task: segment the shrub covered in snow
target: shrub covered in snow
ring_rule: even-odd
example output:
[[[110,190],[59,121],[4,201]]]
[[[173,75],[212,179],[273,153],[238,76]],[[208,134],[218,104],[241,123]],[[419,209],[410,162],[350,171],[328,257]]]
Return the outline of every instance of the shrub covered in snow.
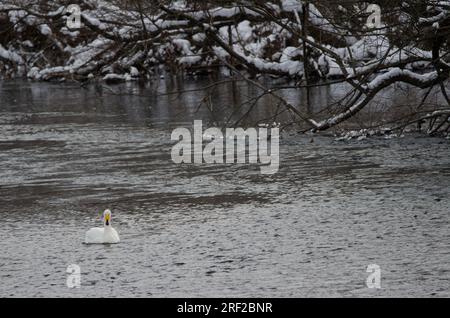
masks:
[[[363,26],[357,24],[368,17],[364,14],[365,4],[345,5],[331,8],[318,1],[307,4],[297,0],[284,0],[265,3],[257,2],[250,6],[247,2],[223,1],[219,4],[178,1],[151,2],[105,1],[101,0],[79,1],[80,8],[81,28],[71,29],[66,22],[72,14],[66,10],[67,1],[59,0],[36,1],[14,0],[3,0],[0,5],[0,26],[3,31],[0,40],[0,73],[7,76],[24,76],[38,80],[65,79],[85,79],[91,74],[104,78],[111,74],[122,74],[124,80],[150,76],[162,65],[172,72],[208,70],[227,62],[255,73],[262,73],[293,78],[305,78],[305,64],[311,77],[320,78],[342,78],[361,75],[371,71],[380,59],[393,64],[410,59],[405,67],[411,69],[426,66],[422,62],[431,59],[431,51],[404,43],[401,48],[393,45],[392,36],[385,32],[362,33],[351,29]],[[444,27],[437,14],[436,18],[428,17],[415,22],[429,25],[435,32]],[[437,13],[447,17],[449,7],[444,1]],[[355,17],[352,21],[342,20],[342,11]],[[405,9],[403,20],[409,21],[413,18],[407,15]]]
[[[384,2],[382,18],[377,25],[368,24],[371,14],[368,3],[343,1],[337,6],[324,1],[278,0],[268,1],[173,1],[79,0],[80,27],[72,27],[73,12],[68,12],[67,0],[1,0],[0,5],[0,74],[4,76],[24,76],[34,80],[87,80],[96,77],[108,82],[129,81],[162,76],[160,69],[174,73],[189,73],[210,72],[216,69],[227,70],[226,74],[238,74],[248,80],[263,74],[295,80],[295,88],[309,88],[318,80],[326,81],[322,85],[334,82],[346,82],[350,88],[343,99],[324,107],[329,113],[314,119],[304,114],[285,100],[281,102],[294,116],[307,123],[315,131],[324,130],[337,125],[358,113],[383,89],[397,83],[406,83],[425,90],[439,85],[446,102],[450,103],[444,84],[450,74],[450,63],[448,30],[450,26],[450,1],[418,1]],[[425,118],[435,122],[429,130],[433,134],[436,129],[445,129],[450,114],[447,109],[437,109]],[[412,117],[411,123],[420,122],[421,118]]]

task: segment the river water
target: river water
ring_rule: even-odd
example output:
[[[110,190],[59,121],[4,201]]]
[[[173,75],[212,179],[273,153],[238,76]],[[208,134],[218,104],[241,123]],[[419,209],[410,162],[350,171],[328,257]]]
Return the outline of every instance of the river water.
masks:
[[[262,175],[256,165],[181,165],[172,163],[170,135],[174,127],[189,126],[194,118],[208,118],[208,110],[196,107],[203,96],[202,83],[185,81],[182,87],[193,91],[181,96],[166,93],[179,89],[177,85],[166,79],[159,82],[156,88],[140,88],[132,84],[105,88],[94,84],[82,89],[77,84],[57,84],[10,81],[0,84],[0,297],[59,297],[116,296],[153,297],[242,296],[281,297],[349,297],[450,296],[450,169],[450,140],[408,134],[402,138],[373,137],[368,139],[340,141],[329,135],[283,134],[280,143],[280,171],[273,175]],[[100,212],[109,207],[113,214],[112,224],[120,233],[122,243],[115,245],[83,245],[84,232],[91,227],[101,225]],[[240,89],[238,96],[223,87],[212,94],[215,116],[222,117],[242,100],[242,95],[252,95],[251,88]],[[381,268],[381,290],[366,287],[367,266],[375,263]],[[81,288],[68,288],[66,269],[72,263],[81,268]],[[145,96],[115,95],[115,92],[146,92]],[[315,103],[326,97],[319,92],[312,95]],[[261,106],[261,118],[268,110]],[[299,96],[287,96],[294,100]]]

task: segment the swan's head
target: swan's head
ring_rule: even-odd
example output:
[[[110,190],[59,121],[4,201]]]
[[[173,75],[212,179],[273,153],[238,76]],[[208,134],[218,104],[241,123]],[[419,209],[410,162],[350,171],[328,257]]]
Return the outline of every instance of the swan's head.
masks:
[[[110,226],[111,224],[111,211],[108,209],[104,211],[103,216],[104,225],[106,226]]]

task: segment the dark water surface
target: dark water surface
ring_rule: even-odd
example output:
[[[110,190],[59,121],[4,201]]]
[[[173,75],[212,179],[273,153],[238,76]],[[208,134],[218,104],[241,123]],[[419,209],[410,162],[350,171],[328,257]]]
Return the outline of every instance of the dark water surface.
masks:
[[[258,167],[245,165],[176,165],[170,159],[170,135],[174,127],[191,125],[193,119],[208,116],[205,109],[196,110],[204,92],[195,91],[178,98],[172,95],[136,97],[111,95],[105,88],[90,86],[82,90],[77,85],[16,82],[1,82],[0,91],[0,296],[139,296],[271,296],[275,297],[318,296],[450,296],[450,140],[409,135],[403,138],[376,137],[363,140],[337,141],[334,137],[284,134],[280,146],[280,171],[274,175],[261,175]],[[83,244],[85,230],[101,224],[99,213],[108,207],[112,209],[114,227],[119,231],[122,243],[110,246],[89,246]],[[213,93],[217,117],[225,113],[243,98],[223,89]],[[377,264],[381,267],[382,289],[368,289],[365,285],[368,264]],[[68,289],[66,267],[77,263],[81,268],[81,289]],[[162,93],[176,89],[173,84],[161,81],[158,91]],[[136,87],[124,85],[113,90],[133,91]],[[187,82],[185,88],[198,88],[203,85]],[[327,98],[318,93],[313,98]]]

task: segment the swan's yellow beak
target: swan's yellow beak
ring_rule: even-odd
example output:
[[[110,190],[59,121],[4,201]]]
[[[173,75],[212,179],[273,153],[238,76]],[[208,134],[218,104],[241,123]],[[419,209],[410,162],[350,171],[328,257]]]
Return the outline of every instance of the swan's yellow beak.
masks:
[[[106,214],[105,217],[105,222],[108,224],[110,221],[110,214]]]

